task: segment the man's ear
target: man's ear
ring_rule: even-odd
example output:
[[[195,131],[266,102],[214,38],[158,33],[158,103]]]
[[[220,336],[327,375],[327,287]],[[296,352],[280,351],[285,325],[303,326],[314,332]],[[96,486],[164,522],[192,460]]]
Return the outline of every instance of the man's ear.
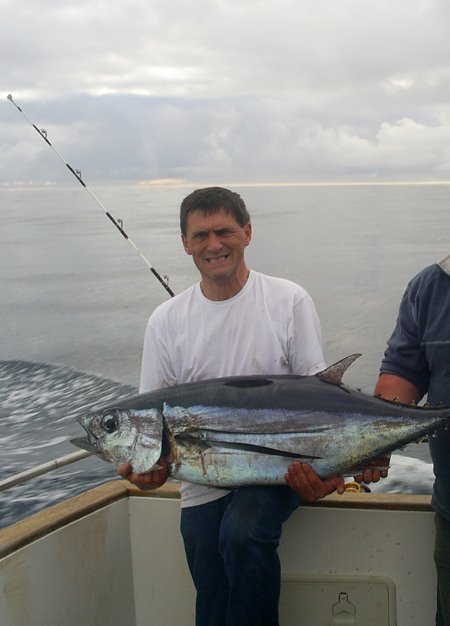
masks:
[[[244,226],[245,242],[245,246],[248,246],[251,240],[252,236],[252,229],[251,222],[249,222]]]
[[[186,236],[182,234],[181,237],[183,246],[185,250],[185,251],[188,255],[192,255],[192,251],[187,237]]]

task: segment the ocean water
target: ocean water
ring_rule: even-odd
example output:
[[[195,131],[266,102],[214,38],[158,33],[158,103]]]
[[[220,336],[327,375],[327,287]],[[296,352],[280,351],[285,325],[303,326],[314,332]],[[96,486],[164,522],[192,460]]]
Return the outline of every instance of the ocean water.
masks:
[[[75,450],[68,440],[82,432],[75,419],[90,406],[132,392],[138,384],[142,342],[148,314],[169,296],[133,249],[82,187],[63,186],[40,188],[0,188],[0,314],[2,334],[0,345],[0,451],[4,477]],[[408,280],[423,267],[440,259],[449,253],[449,215],[450,185],[233,186],[244,198],[252,216],[253,238],[246,257],[252,268],[299,282],[312,294],[321,320],[326,360],[329,364],[355,351],[363,354],[347,373],[343,381],[371,394],[387,339],[394,325],[399,301]],[[112,186],[91,189],[112,215],[121,220],[128,235],[161,275],[166,275],[175,294],[197,281],[196,269],[181,247],[177,210],[182,199],[194,187]],[[0,525],[8,524],[24,515],[114,476],[113,468],[97,459],[88,459],[1,494]],[[426,444],[413,445],[394,457],[390,478],[375,489],[430,493],[433,473]]]

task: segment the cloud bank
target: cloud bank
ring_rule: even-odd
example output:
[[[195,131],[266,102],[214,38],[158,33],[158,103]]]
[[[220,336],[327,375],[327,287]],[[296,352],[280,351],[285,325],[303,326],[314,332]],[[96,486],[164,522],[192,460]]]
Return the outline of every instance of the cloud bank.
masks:
[[[448,33],[450,5],[442,0],[401,0],[397,1],[329,0],[319,3],[307,0],[170,0],[129,0],[76,2],[49,0],[1,0],[3,22],[0,52],[5,61],[0,80],[4,97],[0,104],[0,183],[11,184],[22,181],[67,180],[67,171],[56,164],[55,155],[5,98],[9,92],[37,126],[45,128],[54,146],[90,180],[118,182],[168,178],[204,182],[239,182],[429,180],[450,180],[450,40]]]

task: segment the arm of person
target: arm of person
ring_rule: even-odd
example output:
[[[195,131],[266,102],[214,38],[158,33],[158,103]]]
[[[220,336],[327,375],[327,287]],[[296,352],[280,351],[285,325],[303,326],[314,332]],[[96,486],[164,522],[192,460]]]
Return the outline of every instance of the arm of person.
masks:
[[[409,404],[412,402],[417,402],[421,399],[422,395],[417,387],[406,379],[394,374],[382,373],[379,378],[375,388],[374,395],[387,400],[397,400],[402,403]]]
[[[387,400],[396,400],[407,405],[413,402],[417,402],[421,399],[422,395],[417,387],[413,383],[402,377],[394,374],[382,373],[379,378],[375,388],[374,395]],[[390,461],[390,456],[373,459],[369,465],[364,469],[363,473],[354,477],[356,482],[363,483],[377,482],[388,475],[388,468]]]
[[[157,461],[158,468],[152,471],[143,473],[137,473],[133,472],[131,463],[125,463],[118,466],[117,471],[118,474],[139,488],[150,490],[158,488],[164,484],[169,477],[170,467],[168,460],[162,457]]]

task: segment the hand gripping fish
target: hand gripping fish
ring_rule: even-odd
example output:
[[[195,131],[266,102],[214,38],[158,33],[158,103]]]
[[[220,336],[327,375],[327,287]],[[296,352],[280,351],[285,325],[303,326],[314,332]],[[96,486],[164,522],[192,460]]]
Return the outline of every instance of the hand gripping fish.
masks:
[[[244,376],[213,379],[174,386],[131,397],[79,419],[88,436],[72,440],[72,444],[90,451],[115,465],[130,461],[135,472],[140,473],[153,469],[162,455],[169,460],[171,477],[185,481],[219,487],[283,484],[288,465],[296,459],[311,465],[321,478],[337,475],[349,476],[357,473],[373,458],[385,455],[449,424],[450,408],[434,409],[408,406],[376,398],[352,389],[341,382],[344,372],[359,355],[351,355],[313,376],[282,375],[270,376]]]

